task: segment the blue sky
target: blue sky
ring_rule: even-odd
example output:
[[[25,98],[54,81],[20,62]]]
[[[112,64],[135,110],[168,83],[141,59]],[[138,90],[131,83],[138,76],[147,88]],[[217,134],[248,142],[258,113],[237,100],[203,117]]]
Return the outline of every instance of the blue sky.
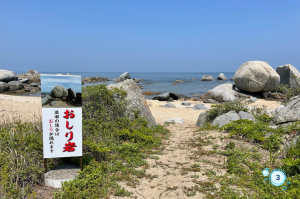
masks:
[[[68,0],[53,0],[49,1],[33,0],[10,0],[8,1],[0,1],[0,68],[15,71],[26,71],[31,68],[38,71],[59,72],[203,72],[235,72],[242,63],[251,60],[259,60],[268,62],[273,68],[289,63],[300,70],[300,58],[299,54],[300,46],[300,0],[253,0],[249,1],[213,0],[209,1],[203,0],[133,0],[90,0],[86,1]]]
[[[81,92],[81,76],[72,76],[58,75],[60,76],[54,75],[41,75],[41,92],[51,92],[54,87],[58,85],[60,85],[66,88],[66,89],[71,88],[76,92]]]

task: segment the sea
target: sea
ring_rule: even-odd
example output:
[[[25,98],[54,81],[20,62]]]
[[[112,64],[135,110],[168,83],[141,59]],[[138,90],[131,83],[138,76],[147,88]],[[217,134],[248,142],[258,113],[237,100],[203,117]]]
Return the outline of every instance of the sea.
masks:
[[[234,72],[223,72],[226,77],[227,77],[228,81],[221,81],[217,80],[211,81],[199,81],[205,75],[211,75],[216,79],[221,72],[175,72],[171,73],[167,72],[129,72],[131,78],[143,79],[147,80],[139,83],[143,88],[141,92],[145,91],[158,92],[162,93],[169,92],[173,92],[183,94],[191,97],[198,94],[203,95],[209,90],[221,84],[228,83],[232,83],[234,82],[229,80],[234,76]],[[41,74],[48,74],[77,75],[81,75],[82,78],[99,76],[104,77],[111,79],[119,77],[123,72],[38,72]],[[110,84],[116,84],[116,82],[110,81],[105,82],[84,84],[83,86],[87,86],[103,84],[109,85]],[[33,96],[38,97],[42,96],[40,92],[33,93],[25,93],[20,95],[27,96]],[[185,82],[183,83],[177,83],[177,85],[172,85],[177,79]],[[26,73],[26,71],[20,71],[15,73],[17,74]],[[145,94],[145,98],[151,99],[155,96],[146,96]]]

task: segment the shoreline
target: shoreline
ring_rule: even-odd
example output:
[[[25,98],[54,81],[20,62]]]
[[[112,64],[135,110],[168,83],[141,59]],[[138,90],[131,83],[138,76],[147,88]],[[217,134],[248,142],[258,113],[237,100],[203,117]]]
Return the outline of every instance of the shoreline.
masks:
[[[36,121],[41,121],[42,116],[41,112],[42,108],[41,101],[41,97],[19,96],[0,94],[0,123],[5,123],[9,121],[13,121],[13,118],[17,119],[21,119],[21,121],[27,121],[31,122]],[[167,103],[166,101],[150,100],[146,99],[148,105],[150,109],[153,116],[158,124],[164,124],[163,119],[178,118],[182,118],[185,122],[187,124],[194,126],[198,118],[199,114],[206,110],[193,110],[193,106],[196,104],[202,104],[209,109],[214,104],[208,103],[204,103],[201,101],[187,101],[191,103],[190,107],[181,105],[182,101],[175,100],[174,102],[169,102],[176,106],[176,108],[169,108],[161,107],[159,106]],[[272,110],[282,105],[282,103],[278,101],[267,100],[263,99],[258,99],[257,101],[248,105],[250,107],[261,107],[265,106],[267,110]]]

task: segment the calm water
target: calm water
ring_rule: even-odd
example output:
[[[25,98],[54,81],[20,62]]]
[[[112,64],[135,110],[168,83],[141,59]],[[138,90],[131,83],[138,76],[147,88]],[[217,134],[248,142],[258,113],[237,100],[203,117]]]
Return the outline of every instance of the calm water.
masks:
[[[209,90],[221,84],[229,82],[232,83],[230,80],[234,75],[234,72],[228,72],[223,74],[229,79],[228,81],[217,81],[219,80],[211,81],[200,81],[201,77],[205,75],[211,75],[216,79],[220,73],[215,72],[213,73],[206,72],[182,73],[166,73],[134,72],[130,73],[131,78],[145,79],[146,81],[138,83],[144,87],[143,91],[162,92],[160,93],[169,92],[174,92],[187,95],[191,97],[196,94],[204,94]],[[108,79],[112,79],[118,77],[123,73],[121,72],[69,72],[70,75],[81,75],[81,78],[98,76],[107,77]],[[113,84],[116,82],[109,81],[104,83],[99,83],[85,84],[87,85],[108,84]],[[40,92],[35,93],[26,93],[23,95],[32,96],[40,96]],[[178,77],[179,80],[185,81],[185,83],[177,83],[177,85],[172,85],[173,81],[174,83]],[[42,74],[56,74],[58,73],[43,72],[39,72]],[[153,98],[153,96],[144,96],[149,99]],[[66,75],[67,73],[60,72],[60,74]],[[17,74],[23,73],[25,72],[17,72]],[[192,80],[193,77],[197,80]]]

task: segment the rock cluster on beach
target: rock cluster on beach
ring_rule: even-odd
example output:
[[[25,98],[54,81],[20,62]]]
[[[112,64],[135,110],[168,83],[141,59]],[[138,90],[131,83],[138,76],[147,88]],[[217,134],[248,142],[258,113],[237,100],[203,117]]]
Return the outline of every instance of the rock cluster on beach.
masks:
[[[51,94],[42,97],[42,106],[50,104],[50,106],[54,106],[58,101],[62,101],[69,105],[76,106],[81,106],[82,103],[81,94],[82,93],[78,92],[77,93],[71,88],[66,89],[66,88],[60,85],[56,85],[51,91]]]
[[[95,76],[97,77],[90,77],[82,78],[81,83],[82,81],[82,85],[85,83],[93,83],[104,82],[109,81],[109,79],[105,77]]]
[[[238,112],[238,113],[234,111],[229,111],[229,112],[218,116],[212,121],[211,125],[214,126],[218,125],[220,127],[224,126],[224,125],[229,123],[232,121],[234,121],[242,119],[246,119],[250,120],[255,121],[255,119],[253,115],[249,113],[241,111]],[[204,112],[200,114],[196,123],[196,126],[201,127],[203,127],[207,122],[206,117],[208,113],[206,112]]]
[[[37,71],[30,69],[27,73],[19,74],[21,75],[16,75],[13,71],[5,70],[0,69],[0,91],[1,93],[8,92],[20,93],[25,92],[33,92],[40,91],[41,88],[39,79],[40,79],[39,74]]]
[[[218,103],[234,101],[252,97],[252,96],[262,98],[272,98],[281,100],[285,100],[285,94],[275,92],[280,85],[287,85],[292,89],[299,88],[300,82],[300,73],[296,68],[289,64],[282,66],[277,67],[276,72],[267,62],[259,61],[249,61],[242,64],[235,73],[233,80],[235,82],[232,84],[222,84],[210,90],[205,94],[199,97],[205,102],[208,103]],[[223,79],[221,73],[217,79]]]

